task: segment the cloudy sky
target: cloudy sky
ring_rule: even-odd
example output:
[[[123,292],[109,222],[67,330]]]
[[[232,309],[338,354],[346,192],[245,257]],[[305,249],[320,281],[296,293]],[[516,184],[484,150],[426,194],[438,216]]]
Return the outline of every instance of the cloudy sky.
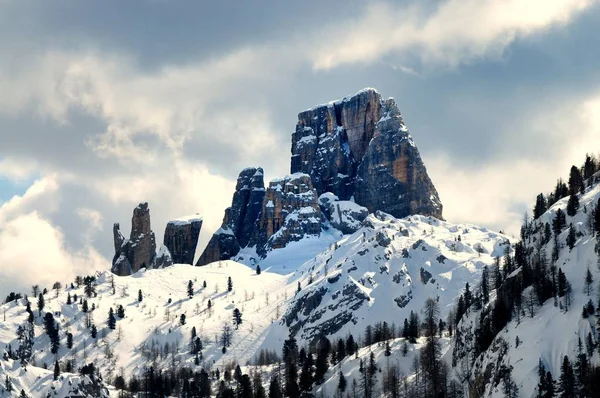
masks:
[[[358,0],[246,1],[55,1],[0,0],[0,294],[23,289],[35,282],[45,285],[109,267],[112,254],[112,222],[120,222],[128,235],[132,210],[139,201],[149,201],[153,227],[160,242],[165,223],[173,217],[199,212],[205,217],[199,252],[222,220],[223,210],[230,202],[236,177],[243,166],[263,166],[269,179],[289,172],[290,139],[299,110],[356,92],[363,87],[375,87],[386,97],[395,97],[444,204],[444,215],[451,222],[468,222],[516,233],[523,213],[538,192],[549,190],[557,177],[564,176],[572,163],[580,164],[586,152],[600,152],[600,0],[424,0],[363,2]]]

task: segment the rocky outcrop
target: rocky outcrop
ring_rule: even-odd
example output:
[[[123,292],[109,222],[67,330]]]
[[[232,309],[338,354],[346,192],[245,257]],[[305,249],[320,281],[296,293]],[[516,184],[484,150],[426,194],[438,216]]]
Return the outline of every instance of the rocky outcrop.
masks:
[[[203,219],[198,215],[194,215],[189,217],[185,217],[170,221],[167,224],[164,235],[163,244],[169,251],[173,263],[178,264],[193,264],[194,257]]]
[[[155,259],[154,268],[164,268],[170,266],[174,264],[171,254],[169,250],[165,245],[161,245],[161,246],[157,254]]]
[[[129,275],[136,272],[143,267],[150,268],[154,266],[156,251],[156,244],[154,232],[151,230],[150,215],[148,207],[148,203],[140,203],[134,210],[132,220],[132,227],[129,239],[125,239],[120,230],[120,224],[114,224],[113,231],[115,254],[111,271],[119,276]]]
[[[230,259],[238,253],[241,247],[245,247],[253,236],[257,220],[262,209],[265,193],[263,169],[259,168],[245,168],[238,176],[235,192],[232,199],[232,206],[226,209],[221,227],[211,238],[207,246],[200,257],[196,265],[200,266],[216,261]]]
[[[307,110],[299,114],[295,132],[292,137],[291,173],[301,172],[309,174],[318,193],[331,192],[342,200],[349,200],[353,195],[356,203],[367,208],[371,212],[381,210],[400,218],[412,214],[430,215],[442,218],[442,206],[436,190],[427,173],[418,151],[404,123],[393,99],[383,100],[375,89],[364,89],[352,96]]]
[[[323,219],[319,208],[317,191],[313,186],[309,174],[297,173],[270,182],[263,201],[262,208],[253,237],[250,243],[251,247],[256,245],[257,253],[262,256],[269,250],[284,247],[290,242],[299,240],[308,235],[320,235]]]
[[[362,225],[363,220],[369,215],[367,208],[358,205],[351,201],[340,201],[338,197],[328,191],[319,197],[319,205],[322,212],[325,217],[330,222],[331,226],[339,230],[345,234],[351,234],[358,230]]]

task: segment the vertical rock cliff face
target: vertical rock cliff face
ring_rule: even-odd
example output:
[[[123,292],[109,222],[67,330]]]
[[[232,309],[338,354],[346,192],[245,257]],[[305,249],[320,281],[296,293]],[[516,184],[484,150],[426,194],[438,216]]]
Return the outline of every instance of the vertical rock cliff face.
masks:
[[[198,239],[202,224],[202,219],[197,215],[186,217],[168,222],[164,234],[163,244],[168,250],[172,259],[173,263],[180,264],[193,264]]]
[[[271,181],[265,195],[262,205],[262,210],[250,245],[255,246],[258,254],[263,255],[269,250],[283,247],[290,242],[299,240],[308,235],[318,235],[321,231],[323,221],[318,202],[318,195],[309,175],[301,173],[297,173]]]
[[[261,211],[265,193],[263,169],[259,168],[246,168],[239,174],[231,206],[226,209],[221,227],[211,238],[207,246],[200,257],[196,265],[200,266],[216,261],[230,259],[238,253],[241,247],[245,247],[249,242],[254,232],[255,225]]]
[[[118,275],[129,275],[136,272],[143,267],[151,268],[154,264],[156,253],[156,244],[154,232],[151,230],[150,215],[148,207],[148,203],[140,203],[134,210],[132,220],[132,227],[129,239],[125,239],[120,231],[120,224],[115,224],[113,228],[113,233],[115,249],[115,254],[113,261],[112,272]]]
[[[295,132],[292,137],[291,171],[309,174],[319,195],[329,191],[342,200],[346,200],[354,196],[356,202],[371,211],[380,210],[401,218],[416,213],[442,218],[442,206],[436,190],[428,176],[418,151],[405,126],[395,102],[391,99],[383,100],[375,89],[364,89],[352,96],[307,110],[299,114]]]
[[[332,227],[347,234],[356,231],[368,214],[379,210],[400,218],[415,214],[428,215],[442,218],[442,205],[418,152],[393,99],[383,100],[375,89],[364,89],[352,96],[301,112],[292,139],[291,175],[271,181],[265,193],[262,169],[252,168],[243,170],[239,176],[231,207],[226,210],[222,226],[212,237],[197,264],[202,265],[215,261],[229,259],[237,255],[242,248],[251,247],[263,258],[269,250],[283,247],[308,235],[319,235],[324,228]]]

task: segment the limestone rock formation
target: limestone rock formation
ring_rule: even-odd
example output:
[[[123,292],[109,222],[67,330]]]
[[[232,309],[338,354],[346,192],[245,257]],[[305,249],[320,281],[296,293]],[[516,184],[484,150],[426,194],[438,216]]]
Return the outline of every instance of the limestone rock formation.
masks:
[[[129,275],[136,272],[143,267],[149,268],[153,267],[156,254],[156,244],[154,232],[151,230],[150,215],[148,207],[148,203],[140,203],[134,210],[132,220],[132,227],[129,239],[125,239],[120,230],[120,224],[114,224],[113,231],[115,254],[111,271],[119,276]]]
[[[253,167],[242,170],[238,177],[235,192],[232,199],[232,206],[226,209],[221,227],[211,238],[207,246],[195,265],[201,266],[216,261],[230,259],[238,253],[241,247],[245,247],[253,235],[257,219],[262,209],[265,193],[263,169]]]
[[[250,246],[256,245],[256,250],[259,255],[263,255],[269,250],[286,246],[290,242],[299,240],[308,235],[318,235],[321,231],[323,218],[318,203],[318,196],[309,175],[301,173],[296,173],[270,182],[263,201],[262,209]]]
[[[154,268],[164,268],[170,266],[174,264],[171,254],[168,248],[163,244],[160,248],[157,254],[155,259]]]
[[[203,219],[198,215],[194,215],[189,217],[185,217],[170,221],[167,224],[164,235],[163,244],[168,250],[172,259],[173,263],[180,264],[193,264],[194,257]]]
[[[331,192],[342,200],[347,200],[354,196],[355,202],[371,211],[382,210],[399,218],[415,213],[432,216],[442,218],[442,206],[436,190],[428,176],[424,165],[393,99],[383,100],[375,89],[364,89],[352,96],[307,110],[299,114],[295,132],[292,137],[291,173],[301,172],[309,174],[318,193]]]
[[[369,212],[366,208],[358,205],[351,201],[340,201],[339,198],[330,192],[326,192],[319,197],[319,205],[323,214],[333,227],[345,234],[351,234],[358,230],[362,225],[363,220],[368,216]]]

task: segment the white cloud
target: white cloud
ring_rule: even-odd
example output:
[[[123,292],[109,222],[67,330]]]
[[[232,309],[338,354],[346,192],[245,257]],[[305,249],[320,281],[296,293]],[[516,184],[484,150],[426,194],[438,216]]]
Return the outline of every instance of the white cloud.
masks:
[[[314,69],[330,69],[343,64],[376,62],[386,55],[416,55],[424,64],[439,64],[454,66],[479,58],[500,56],[507,46],[519,38],[531,35],[553,26],[566,24],[597,1],[593,0],[505,0],[501,1],[469,0],[447,0],[440,3],[433,11],[429,11],[427,2],[415,2],[410,5],[400,6],[385,2],[371,4],[364,15],[353,21],[344,21],[333,26],[325,37],[336,37],[335,46],[327,40],[312,53]]]
[[[540,192],[547,193],[553,189],[556,181],[559,177],[566,179],[571,165],[580,166],[583,162],[585,153],[597,151],[600,147],[600,99],[599,95],[574,104],[566,104],[550,109],[544,109],[523,124],[523,130],[540,138],[538,145],[543,148],[545,139],[559,137],[561,146],[555,158],[543,158],[501,159],[471,168],[465,168],[442,153],[428,155],[424,161],[431,177],[440,194],[444,209],[444,217],[453,222],[467,222],[504,231],[518,236],[523,215],[522,210],[527,209],[530,215],[535,195]]]
[[[75,275],[88,275],[98,270],[108,268],[107,261],[92,248],[88,247],[73,253],[65,248],[63,234],[36,211],[26,214],[20,215],[4,225],[0,230],[0,284],[2,291],[17,291],[29,293],[28,287],[35,284],[50,288],[53,282],[57,281],[64,283],[72,281]]]

